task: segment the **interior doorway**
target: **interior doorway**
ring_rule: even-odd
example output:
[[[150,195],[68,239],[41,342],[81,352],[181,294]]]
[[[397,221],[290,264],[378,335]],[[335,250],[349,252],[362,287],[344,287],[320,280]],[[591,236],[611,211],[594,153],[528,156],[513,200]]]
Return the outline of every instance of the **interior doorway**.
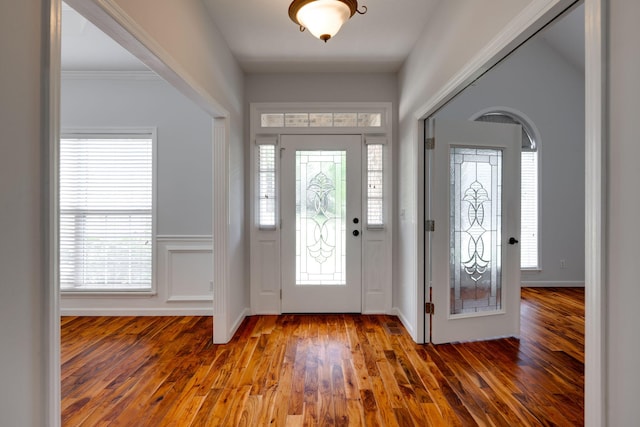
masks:
[[[468,86],[433,114],[436,120],[476,120],[495,113],[501,117],[487,117],[506,123],[518,123],[523,125],[523,161],[531,162],[535,169],[523,164],[523,196],[522,200],[523,212],[529,216],[521,228],[529,234],[515,237],[520,241],[525,241],[521,266],[523,286],[548,287],[585,287],[585,246],[584,223],[585,189],[584,177],[585,165],[585,94],[584,5],[578,3],[562,14]],[[431,317],[425,316],[425,341],[429,340]],[[424,294],[429,297],[428,288]]]

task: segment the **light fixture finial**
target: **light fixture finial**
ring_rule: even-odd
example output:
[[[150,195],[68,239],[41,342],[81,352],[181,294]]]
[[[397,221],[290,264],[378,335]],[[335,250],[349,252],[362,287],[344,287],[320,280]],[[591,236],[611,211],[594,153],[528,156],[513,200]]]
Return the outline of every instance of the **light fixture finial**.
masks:
[[[351,18],[355,13],[364,14],[368,10],[364,5],[362,11],[358,10],[358,5],[357,0],[294,0],[289,7],[289,15],[292,21],[299,25],[302,32],[306,27],[316,37],[325,42],[325,43],[337,33],[345,22]]]

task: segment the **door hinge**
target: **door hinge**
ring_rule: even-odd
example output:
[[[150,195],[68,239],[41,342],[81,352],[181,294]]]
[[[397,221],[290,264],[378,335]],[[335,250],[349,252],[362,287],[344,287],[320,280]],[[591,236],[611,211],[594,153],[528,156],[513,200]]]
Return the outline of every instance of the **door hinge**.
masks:
[[[425,220],[425,231],[430,232],[434,232],[435,230],[435,221],[433,220]]]
[[[425,138],[425,150],[434,150],[435,148],[435,138]]]
[[[434,315],[434,303],[430,302],[426,302],[425,305],[425,313],[430,315]]]
[[[282,300],[282,288],[279,293],[280,293],[280,300]]]

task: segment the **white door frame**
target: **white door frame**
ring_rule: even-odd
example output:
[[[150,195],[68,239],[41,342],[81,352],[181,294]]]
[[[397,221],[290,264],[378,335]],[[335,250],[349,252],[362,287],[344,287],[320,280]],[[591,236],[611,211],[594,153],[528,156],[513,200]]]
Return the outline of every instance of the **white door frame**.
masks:
[[[605,325],[606,319],[606,244],[607,240],[606,195],[606,172],[608,123],[607,98],[608,77],[606,68],[608,23],[607,23],[607,0],[585,0],[585,124],[586,149],[585,156],[585,323],[585,421],[588,426],[606,426],[606,390],[607,382]],[[575,0],[538,0],[532,2],[468,63],[414,114],[418,131],[418,146],[422,145],[425,130],[420,124],[471,83],[575,2]],[[417,313],[422,313],[425,299],[424,288],[419,286],[417,298]],[[424,322],[417,322],[417,337],[424,337]],[[418,197],[424,197],[424,183],[418,178]],[[417,278],[424,284],[424,273],[418,265]],[[418,247],[424,248],[424,233],[418,233],[420,241]],[[419,168],[424,171],[423,159],[419,159]],[[423,206],[424,199],[418,199],[418,206]],[[423,208],[419,208],[419,215],[424,216]]]
[[[607,80],[606,63],[607,15],[606,0],[585,0],[586,28],[586,58],[585,73],[586,95],[586,251],[586,312],[585,419],[588,425],[598,426],[606,424],[606,407],[605,403],[606,369],[604,326],[606,315],[605,284],[606,268],[605,258],[607,238],[605,208],[606,161],[608,125],[607,106]],[[572,3],[572,0],[539,0],[527,8],[520,21],[503,29],[498,38],[457,74],[444,88],[414,113],[417,129],[421,128],[419,123],[447,101],[490,66],[519,44],[522,40],[552,19],[558,11]],[[45,233],[50,237],[47,243],[47,286],[44,299],[48,337],[43,337],[46,350],[45,363],[47,367],[46,396],[50,426],[57,426],[60,422],[60,376],[59,301],[56,274],[56,267],[57,227],[55,223],[55,188],[48,186],[45,190],[49,202]],[[60,95],[59,91],[60,69],[60,20],[61,0],[50,0],[49,37],[49,74],[44,82],[49,99],[46,113],[49,148],[44,161],[50,168],[56,166],[55,151],[51,145],[59,136]],[[419,314],[425,297],[422,289],[416,299]],[[418,321],[418,336],[425,336]],[[423,278],[422,272],[418,271],[418,278]],[[422,129],[417,133],[422,136]]]
[[[278,152],[280,136],[288,134],[320,134],[329,135],[342,134],[361,135],[365,146],[369,144],[384,144],[384,227],[371,227],[366,224],[366,193],[363,188],[362,265],[362,314],[383,313],[392,315],[392,253],[393,221],[392,118],[392,104],[387,102],[333,103],[251,103],[250,108],[250,130],[249,205],[250,224],[251,314],[281,314],[280,290],[281,290],[279,213],[276,206],[276,225],[268,228],[260,227],[256,206],[257,202],[256,145],[265,144],[275,145]],[[364,126],[344,127],[339,125],[322,127],[309,126],[299,127],[289,127],[284,124],[279,127],[263,125],[261,120],[262,114],[305,113],[382,113],[380,126]],[[276,168],[278,168],[279,156],[276,156]],[[276,192],[276,200],[279,205],[279,196]],[[363,162],[363,180],[365,171]]]

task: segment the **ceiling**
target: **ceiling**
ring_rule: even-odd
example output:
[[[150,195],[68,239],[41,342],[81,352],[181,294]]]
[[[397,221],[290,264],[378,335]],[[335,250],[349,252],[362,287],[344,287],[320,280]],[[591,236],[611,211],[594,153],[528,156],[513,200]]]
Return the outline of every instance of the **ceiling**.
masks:
[[[287,12],[290,0],[203,0],[213,20],[245,72],[393,72],[398,70],[418,39],[433,9],[441,0],[360,0],[360,7],[367,6],[368,10],[365,15],[354,15],[334,38],[325,43],[313,37],[307,32],[301,33],[297,25],[290,20]],[[62,18],[62,68],[66,71],[139,71],[148,69],[140,61],[67,5],[63,3]],[[584,69],[584,9],[582,5],[543,31],[542,38],[578,68]]]
[[[207,7],[213,20],[243,69],[248,72],[303,72],[316,71],[325,72],[340,71],[369,72],[398,70],[421,34],[432,10],[441,0],[359,0],[359,6],[368,8],[365,15],[356,14],[342,28],[336,36],[325,44],[307,32],[301,33],[298,25],[291,21],[288,15],[288,7],[292,0],[203,0]]]

